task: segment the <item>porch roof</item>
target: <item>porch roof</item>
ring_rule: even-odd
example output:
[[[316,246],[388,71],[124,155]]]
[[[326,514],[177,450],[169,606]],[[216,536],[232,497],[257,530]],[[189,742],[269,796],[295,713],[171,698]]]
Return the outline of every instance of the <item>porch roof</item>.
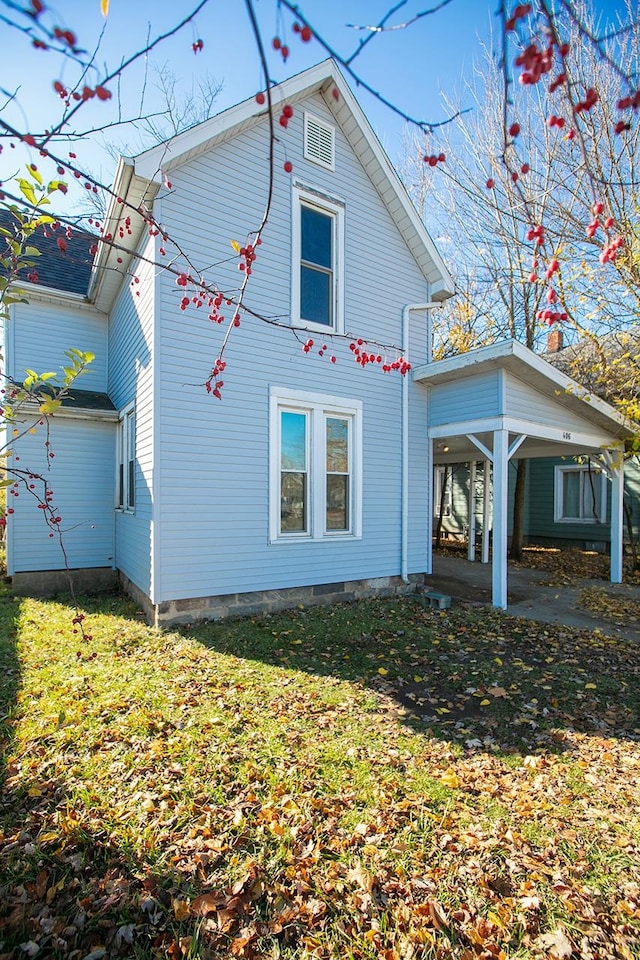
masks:
[[[506,340],[454,357],[422,365],[414,369],[414,380],[431,388],[431,410],[429,434],[434,441],[434,463],[467,461],[481,457],[476,440],[491,450],[493,430],[506,428],[514,437],[519,437],[519,456],[527,458],[586,454],[621,445],[635,433],[628,421],[609,404],[593,394],[517,341]]]

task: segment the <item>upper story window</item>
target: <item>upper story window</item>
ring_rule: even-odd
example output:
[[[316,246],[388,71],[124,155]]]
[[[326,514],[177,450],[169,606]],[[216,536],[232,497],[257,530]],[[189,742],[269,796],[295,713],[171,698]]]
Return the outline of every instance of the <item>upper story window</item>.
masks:
[[[606,523],[606,476],[601,470],[591,464],[576,464],[565,466],[555,466],[555,502],[554,521],[559,522]]]
[[[131,406],[121,412],[118,427],[118,465],[117,488],[117,508],[124,511],[133,512],[135,505],[135,408]]]
[[[343,332],[343,295],[342,282],[344,251],[344,209],[341,205],[294,187],[292,216],[293,220],[292,241],[292,321],[313,330]]]

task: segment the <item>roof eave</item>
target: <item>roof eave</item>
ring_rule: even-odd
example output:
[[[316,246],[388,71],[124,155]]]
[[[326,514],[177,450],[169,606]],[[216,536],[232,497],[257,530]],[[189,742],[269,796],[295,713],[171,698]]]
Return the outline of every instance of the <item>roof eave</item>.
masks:
[[[152,207],[159,185],[137,175],[133,161],[128,158],[120,157],[111,192],[111,198],[104,224],[103,236],[111,236],[115,242],[98,241],[98,252],[95,259],[87,296],[101,312],[108,312],[119,292],[122,280],[127,274],[146,226],[146,220],[141,210]],[[130,217],[130,231],[127,235],[127,240],[117,240],[121,219],[126,216]]]

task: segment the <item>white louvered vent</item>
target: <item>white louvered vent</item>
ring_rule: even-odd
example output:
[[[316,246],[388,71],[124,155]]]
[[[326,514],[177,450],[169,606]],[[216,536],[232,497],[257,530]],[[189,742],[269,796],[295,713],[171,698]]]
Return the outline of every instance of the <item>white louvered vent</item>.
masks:
[[[304,113],[304,158],[331,170],[335,170],[335,128],[309,113]]]

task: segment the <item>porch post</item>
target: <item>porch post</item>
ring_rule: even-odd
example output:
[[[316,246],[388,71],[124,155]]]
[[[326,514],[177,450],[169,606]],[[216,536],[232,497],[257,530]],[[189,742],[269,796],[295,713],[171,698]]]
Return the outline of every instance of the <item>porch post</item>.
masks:
[[[494,430],[493,453],[493,546],[492,569],[492,605],[502,609],[507,609],[507,526],[508,504],[508,456],[509,434],[507,429]]]
[[[614,461],[609,469],[612,481],[611,504],[611,522],[610,535],[611,541],[610,548],[611,554],[610,579],[612,583],[622,583],[623,563],[623,500],[624,478],[624,464],[619,452],[620,463]]]
[[[489,511],[490,503],[490,486],[489,482],[490,464],[490,460],[484,459],[483,486],[483,507],[482,528],[483,532],[482,539],[482,563],[486,565],[489,561],[489,535],[490,515]]]
[[[475,513],[476,493],[476,460],[470,462],[469,469],[468,509],[468,561],[475,561],[476,531],[476,517]]]
[[[426,543],[425,573],[430,575],[433,571],[433,530],[434,508],[434,466],[433,455],[434,443],[432,438],[428,432],[427,443],[427,461],[428,465],[427,469],[428,495],[427,518]]]

